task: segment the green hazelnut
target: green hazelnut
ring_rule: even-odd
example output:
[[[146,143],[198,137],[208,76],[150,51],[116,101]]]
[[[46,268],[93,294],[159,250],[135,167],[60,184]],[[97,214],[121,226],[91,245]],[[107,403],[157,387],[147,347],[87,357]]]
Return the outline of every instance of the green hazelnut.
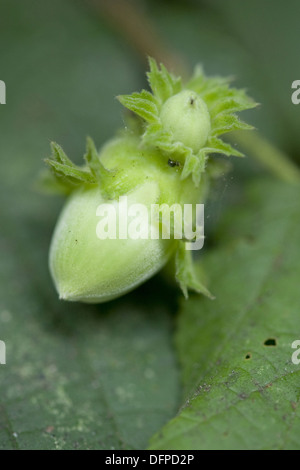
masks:
[[[99,239],[96,232],[99,219],[96,214],[98,206],[105,203],[112,204],[118,209],[119,201],[109,201],[104,198],[99,187],[82,188],[72,194],[65,207],[58,221],[51,244],[49,261],[51,273],[61,300],[80,301],[92,303],[107,301],[129,292],[159,271],[169,259],[175,248],[175,241],[149,238],[145,239],[122,239],[118,237],[114,239]],[[150,204],[156,201],[158,197],[158,185],[154,182],[142,184],[128,195],[128,203],[141,203],[150,208]],[[145,229],[151,228],[148,224],[148,220],[142,220],[141,224],[145,223]]]
[[[160,117],[164,130],[171,134],[172,142],[180,142],[189,147],[195,152],[198,152],[206,143],[211,129],[210,116],[207,107],[205,103],[196,92],[189,90],[184,90],[179,93],[169,98],[163,105],[160,113]]]

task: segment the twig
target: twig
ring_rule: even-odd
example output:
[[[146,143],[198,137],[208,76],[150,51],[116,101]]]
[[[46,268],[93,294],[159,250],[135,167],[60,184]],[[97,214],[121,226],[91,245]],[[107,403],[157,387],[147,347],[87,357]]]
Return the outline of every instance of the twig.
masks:
[[[248,132],[239,131],[231,134],[230,136],[230,140],[239,144],[246,152],[250,154],[266,168],[282,180],[291,183],[300,183],[300,170],[289,158],[285,153],[281,151],[256,131]]]
[[[135,0],[87,0],[87,3],[99,14],[103,17],[114,27],[117,32],[123,36],[138,54],[141,61],[145,64],[148,56],[155,58],[158,62],[162,62],[170,69],[178,72],[185,69],[184,62],[177,54],[175,54],[165,46],[164,42],[160,37],[156,29],[145,13]]]

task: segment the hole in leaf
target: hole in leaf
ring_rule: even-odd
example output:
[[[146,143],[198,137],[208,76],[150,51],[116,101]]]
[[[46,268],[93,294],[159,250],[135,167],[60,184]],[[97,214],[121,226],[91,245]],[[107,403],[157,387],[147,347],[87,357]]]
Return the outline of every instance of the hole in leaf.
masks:
[[[252,358],[252,357],[251,353],[247,353],[245,357],[246,360],[248,360]]]
[[[275,338],[269,338],[265,340],[264,345],[267,346],[277,346],[277,342]]]

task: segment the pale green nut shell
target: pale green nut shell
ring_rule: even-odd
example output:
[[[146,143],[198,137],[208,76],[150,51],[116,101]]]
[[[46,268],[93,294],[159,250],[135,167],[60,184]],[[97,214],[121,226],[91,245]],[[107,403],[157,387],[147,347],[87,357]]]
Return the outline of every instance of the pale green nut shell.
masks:
[[[57,290],[61,299],[94,303],[104,302],[120,296],[130,291],[148,279],[162,268],[174,251],[176,242],[171,240],[153,239],[99,239],[95,231],[100,218],[96,214],[97,208],[100,204],[109,203],[118,208],[118,201],[108,201],[104,199],[99,186],[89,188],[82,188],[72,194],[66,204],[57,223],[51,243],[49,259],[50,270]],[[128,195],[128,203],[141,203],[149,207],[157,201],[159,194],[158,186],[154,181],[142,184]]]
[[[179,93],[171,97],[163,104],[160,115],[161,122],[165,131],[169,132],[173,142],[180,142],[189,147],[196,153],[206,144],[211,129],[211,125],[209,112],[205,103],[196,92],[189,90],[184,90]]]

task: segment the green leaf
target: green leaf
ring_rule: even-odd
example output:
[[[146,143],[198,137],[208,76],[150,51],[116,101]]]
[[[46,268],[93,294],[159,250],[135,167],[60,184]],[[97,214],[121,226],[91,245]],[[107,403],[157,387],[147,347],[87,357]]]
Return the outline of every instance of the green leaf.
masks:
[[[52,157],[54,161],[56,161],[61,164],[64,165],[72,167],[75,167],[74,163],[69,159],[65,153],[60,145],[54,142],[51,142],[50,146],[51,146],[52,153]]]
[[[94,177],[94,179],[99,185],[103,186],[103,190],[109,184],[114,176],[114,172],[107,170],[103,165],[100,160],[99,155],[93,140],[89,137],[87,137],[86,153],[84,156],[87,165],[91,173]]]
[[[212,77],[208,79],[207,78],[201,65],[197,65],[195,68],[194,73],[190,81],[186,84],[186,88],[193,90],[202,95],[206,96],[212,93],[218,93],[212,98],[223,98],[225,93],[227,93],[228,89],[228,84],[232,81],[231,77]]]
[[[213,296],[201,281],[199,276],[197,276],[197,272],[195,269],[192,257],[192,252],[186,249],[186,243],[180,242],[176,254],[175,264],[176,268],[176,279],[179,284],[186,299],[188,298],[188,290],[192,290],[200,294],[203,294],[211,299],[215,298]]]
[[[210,137],[207,144],[209,148],[205,149],[208,153],[218,153],[223,154],[227,156],[232,156],[243,157],[244,155],[229,144],[216,137]]]
[[[160,70],[156,62],[153,58],[149,58],[149,62],[150,70],[147,74],[148,80],[151,88],[154,95],[161,103],[165,102],[168,98],[177,93],[181,90],[182,86],[180,77],[176,77],[168,71],[164,65],[160,63]]]
[[[227,113],[233,113],[241,111],[248,109],[254,108],[258,105],[251,98],[247,96],[246,92],[243,90],[238,90],[233,88],[228,90],[228,94],[223,100],[217,101],[216,105],[210,107],[210,112],[212,116],[214,116],[222,112]],[[217,99],[214,96],[208,95],[206,97],[208,101],[213,102]]]
[[[50,159],[45,159],[45,161],[51,168],[58,177],[70,177],[81,182],[94,184],[95,180],[92,175],[88,172],[79,168],[77,168],[74,166],[68,166]]]
[[[150,92],[143,90],[139,93],[134,93],[130,95],[121,95],[117,97],[123,106],[127,108],[141,117],[145,120],[150,123],[155,123],[159,122],[158,109],[156,101],[154,96]]]
[[[219,229],[219,245],[204,258],[204,265],[210,279],[210,286],[217,298],[213,302],[202,297],[193,297],[182,305],[177,328],[176,341],[185,389],[185,398],[181,412],[152,439],[151,449],[299,449],[300,415],[300,366],[292,363],[292,343],[299,339],[299,294],[300,260],[299,244],[300,236],[300,188],[278,183],[263,181],[251,186],[247,194],[247,200],[233,213],[229,214]]]
[[[229,114],[223,112],[219,114],[213,119],[213,123],[212,136],[222,135],[229,132],[237,130],[253,130],[254,128],[253,126],[246,123],[240,120],[237,116]]]
[[[50,158],[45,159],[45,162],[49,167],[52,173],[52,178],[42,174],[38,186],[43,190],[43,186],[47,192],[50,188],[52,192],[55,192],[68,194],[75,186],[83,183],[86,184],[95,184],[96,180],[94,171],[90,171],[90,168],[85,169],[74,164],[67,156],[61,147],[57,143],[53,142],[51,144],[52,154]],[[57,184],[53,183],[56,178]],[[65,187],[64,191],[61,187]]]
[[[191,173],[193,176],[194,185],[199,186],[201,175],[205,168],[205,157],[201,159],[200,160],[199,155],[196,155],[190,151],[189,153],[187,148],[186,154],[186,158],[184,164],[183,170],[181,175],[181,179],[187,178]]]

